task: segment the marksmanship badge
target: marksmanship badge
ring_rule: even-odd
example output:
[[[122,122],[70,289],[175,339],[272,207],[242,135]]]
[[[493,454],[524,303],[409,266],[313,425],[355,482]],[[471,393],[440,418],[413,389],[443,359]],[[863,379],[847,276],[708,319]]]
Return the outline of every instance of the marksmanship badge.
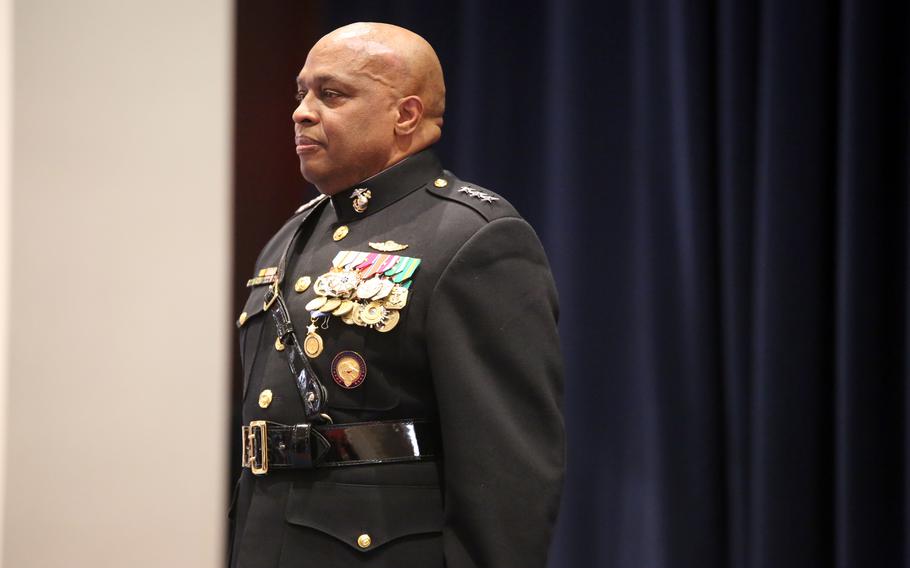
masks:
[[[341,387],[347,389],[352,389],[357,387],[362,384],[367,373],[367,368],[365,360],[359,353],[352,351],[342,351],[335,356],[332,362],[331,369],[333,380]]]

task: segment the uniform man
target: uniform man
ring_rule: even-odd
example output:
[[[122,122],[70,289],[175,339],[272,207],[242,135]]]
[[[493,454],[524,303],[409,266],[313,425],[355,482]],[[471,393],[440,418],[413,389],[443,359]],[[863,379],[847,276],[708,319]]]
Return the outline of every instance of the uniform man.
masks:
[[[429,148],[440,138],[446,97],[440,63],[430,44],[416,34],[389,24],[359,23],[335,30],[314,45],[298,78],[298,105],[292,116],[302,174],[322,195],[299,209],[262,250],[249,283],[250,296],[238,321],[244,381],[242,437],[245,461],[232,508],[232,567],[543,568],[560,497],[564,463],[564,432],[561,412],[562,368],[557,335],[557,297],[548,262],[534,231],[501,196],[446,172]]]

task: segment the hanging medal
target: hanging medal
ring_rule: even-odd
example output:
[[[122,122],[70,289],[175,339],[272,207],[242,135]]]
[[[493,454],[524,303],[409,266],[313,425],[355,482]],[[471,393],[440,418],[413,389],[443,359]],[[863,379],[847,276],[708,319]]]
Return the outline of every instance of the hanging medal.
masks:
[[[307,328],[307,334],[303,341],[303,349],[306,355],[310,358],[316,358],[323,352],[324,344],[322,337],[318,334],[316,322],[320,312],[312,312],[310,325]]]

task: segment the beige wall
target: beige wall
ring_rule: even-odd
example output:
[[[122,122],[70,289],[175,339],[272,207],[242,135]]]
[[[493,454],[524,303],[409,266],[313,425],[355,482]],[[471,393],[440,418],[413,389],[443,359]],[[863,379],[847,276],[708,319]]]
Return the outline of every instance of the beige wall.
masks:
[[[6,457],[0,471],[5,480],[3,567],[195,567],[220,566],[223,546],[226,413],[231,316],[228,312],[229,271],[231,4],[228,0],[1,0],[14,3],[14,41],[11,221],[9,256],[0,252],[0,292],[10,291],[4,321],[10,322],[5,376]],[[4,171],[0,158],[0,200]]]
[[[11,220],[10,207],[11,194],[12,82],[12,53],[13,43],[12,0],[0,0],[0,425],[6,425],[6,397],[9,375],[9,338],[10,246]],[[5,462],[6,436],[0,436],[0,513],[4,512],[6,471]],[[0,514],[0,560],[3,554],[4,515]]]

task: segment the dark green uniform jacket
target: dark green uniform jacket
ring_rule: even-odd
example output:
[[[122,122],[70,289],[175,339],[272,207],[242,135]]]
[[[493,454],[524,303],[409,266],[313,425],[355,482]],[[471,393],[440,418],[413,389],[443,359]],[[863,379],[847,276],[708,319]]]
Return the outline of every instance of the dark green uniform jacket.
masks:
[[[270,273],[290,244],[286,273],[280,285],[301,342],[311,321],[305,305],[317,297],[313,284],[300,293],[306,275],[313,281],[331,269],[340,252],[390,254],[421,260],[417,268],[400,284],[409,286],[406,306],[399,310],[397,325],[389,331],[347,323],[336,315],[316,321],[325,350],[310,362],[328,391],[327,409],[335,423],[401,419],[429,419],[438,425],[444,457],[438,460],[297,470],[274,470],[259,477],[244,468],[232,503],[232,568],[348,568],[532,568],[544,566],[559,503],[564,471],[564,430],[562,414],[562,364],[557,334],[557,295],[548,262],[536,234],[507,201],[492,192],[456,179],[429,150],[408,158],[351,189],[302,207],[268,243],[257,261],[250,290],[239,332],[244,381],[242,421],[265,420],[286,424],[304,423],[303,406],[282,351],[277,351],[275,321],[262,307]],[[362,357],[362,382],[353,387],[333,378],[333,361],[340,352],[353,352]],[[366,187],[370,196],[362,213],[354,210],[352,191]],[[382,253],[373,248],[388,240],[407,249]]]

